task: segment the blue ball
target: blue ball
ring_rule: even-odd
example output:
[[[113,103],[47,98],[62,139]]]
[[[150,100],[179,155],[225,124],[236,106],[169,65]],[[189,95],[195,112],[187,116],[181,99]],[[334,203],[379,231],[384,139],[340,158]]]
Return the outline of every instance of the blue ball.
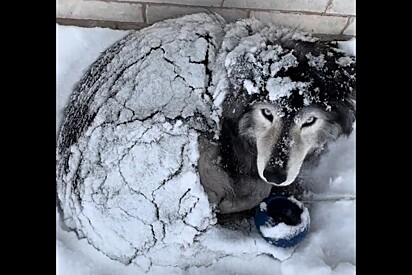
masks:
[[[270,243],[278,247],[283,247],[283,248],[295,246],[303,240],[307,234],[310,224],[310,218],[308,209],[300,202],[294,198],[278,195],[271,195],[262,202],[258,207],[255,217],[255,224],[258,230],[264,239]]]

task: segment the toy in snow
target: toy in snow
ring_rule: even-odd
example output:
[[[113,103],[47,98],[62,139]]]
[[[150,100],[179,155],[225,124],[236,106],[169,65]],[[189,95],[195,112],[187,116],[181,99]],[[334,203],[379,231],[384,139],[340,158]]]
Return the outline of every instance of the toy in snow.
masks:
[[[289,197],[278,195],[271,195],[262,202],[257,209],[255,217],[255,224],[264,239],[270,243],[276,246],[285,248],[295,246],[301,242],[306,236],[310,226],[310,217],[308,209],[302,203],[291,196]]]

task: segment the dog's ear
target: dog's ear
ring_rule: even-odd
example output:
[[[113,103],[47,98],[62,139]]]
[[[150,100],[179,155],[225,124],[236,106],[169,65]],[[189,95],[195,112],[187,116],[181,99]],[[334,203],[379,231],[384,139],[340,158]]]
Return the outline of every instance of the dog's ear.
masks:
[[[249,111],[254,102],[259,100],[259,98],[263,99],[265,95],[258,94],[254,94],[250,95],[244,87],[240,86],[236,87],[230,83],[229,84],[228,91],[225,100],[222,104],[222,119],[228,118],[230,119],[239,120],[243,114]]]
[[[348,113],[348,117],[347,122],[343,131],[344,134],[349,135],[353,130],[353,126],[356,119],[356,100],[352,100],[352,101],[348,103],[350,105]]]
[[[352,74],[348,74],[348,83],[349,87],[347,87],[345,99],[344,97],[344,103],[346,111],[347,118],[345,123],[344,124],[343,133],[347,135],[351,133],[353,129],[353,125],[356,119],[356,65],[356,61],[354,57],[351,57],[351,58],[353,62],[351,65],[352,71],[351,69]]]
[[[349,135],[353,130],[353,126],[356,119],[356,58],[347,54],[341,50],[337,50],[331,58],[331,63],[333,70],[331,70],[334,74],[335,84],[333,85],[335,88],[337,99],[333,102],[336,102],[336,112],[339,118],[338,119],[342,129],[342,133],[345,135]]]
[[[343,101],[338,103],[335,107],[335,114],[337,114],[336,120],[339,125],[340,125],[342,130],[342,134],[346,135],[347,136],[351,134],[353,130],[354,123],[356,119],[356,99],[350,97],[346,97]]]

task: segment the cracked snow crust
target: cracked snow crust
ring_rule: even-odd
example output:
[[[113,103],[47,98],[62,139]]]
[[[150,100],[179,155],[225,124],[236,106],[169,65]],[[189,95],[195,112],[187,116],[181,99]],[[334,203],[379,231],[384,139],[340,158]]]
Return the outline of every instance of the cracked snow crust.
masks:
[[[265,255],[281,260],[289,258],[294,249],[275,248],[262,239],[256,229],[250,230],[250,221],[245,221],[244,229],[231,230],[217,225],[214,210],[210,205],[201,185],[196,168],[199,155],[197,139],[200,134],[216,138],[219,131],[219,118],[222,112],[221,107],[230,86],[233,60],[231,56],[248,47],[253,52],[254,38],[243,40],[241,48],[237,47],[242,37],[250,35],[245,29],[246,24],[256,33],[264,27],[257,22],[250,19],[227,25],[220,17],[214,15],[196,14],[176,19],[162,21],[142,30],[131,33],[106,50],[96,61],[75,88],[69,102],[59,135],[57,147],[57,193],[65,224],[81,238],[85,238],[95,248],[110,258],[127,265],[134,264],[149,272],[154,268],[165,266],[183,269],[193,266],[205,268],[226,257],[238,257],[249,261]],[[283,67],[293,67],[296,61],[290,54],[282,55]],[[293,33],[292,40],[310,41],[309,37]],[[281,68],[273,62],[269,74],[272,78]],[[250,93],[254,93],[253,83],[245,81],[244,86]],[[269,94],[274,100],[278,96],[269,86]],[[274,46],[265,58],[273,57]],[[293,83],[292,88],[306,85]],[[284,29],[275,34],[281,36]],[[267,85],[275,84],[276,78]]]

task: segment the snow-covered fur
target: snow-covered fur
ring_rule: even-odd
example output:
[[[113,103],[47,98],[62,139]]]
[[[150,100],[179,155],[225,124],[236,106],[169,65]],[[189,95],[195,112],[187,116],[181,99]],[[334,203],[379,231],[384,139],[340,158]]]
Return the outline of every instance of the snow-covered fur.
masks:
[[[264,24],[254,19],[246,19],[227,25],[220,16],[212,14],[196,14],[176,19],[166,20],[128,35],[106,50],[88,70],[73,91],[57,140],[57,194],[59,207],[66,226],[110,258],[126,264],[134,263],[149,272],[152,265],[167,265],[182,268],[191,265],[212,263],[217,257],[236,256],[247,260],[255,257],[256,252],[249,251],[244,244],[249,242],[261,253],[267,253],[279,259],[288,257],[290,251],[279,250],[266,244],[255,232],[237,246],[226,237],[228,229],[216,227],[216,211],[233,212],[251,208],[267,195],[272,186],[262,179],[273,168],[285,173],[289,159],[302,159],[302,153],[293,155],[293,143],[299,144],[296,125],[311,124],[315,115],[317,127],[306,138],[305,149],[308,156],[322,147],[323,143],[349,133],[354,119],[354,59],[340,51],[299,32]],[[260,144],[267,154],[260,158]],[[253,200],[241,201],[243,196],[252,196]],[[229,235],[244,234],[239,230]],[[272,123],[266,120],[272,115]],[[267,176],[270,183],[274,177]],[[273,133],[276,138],[267,138]]]

